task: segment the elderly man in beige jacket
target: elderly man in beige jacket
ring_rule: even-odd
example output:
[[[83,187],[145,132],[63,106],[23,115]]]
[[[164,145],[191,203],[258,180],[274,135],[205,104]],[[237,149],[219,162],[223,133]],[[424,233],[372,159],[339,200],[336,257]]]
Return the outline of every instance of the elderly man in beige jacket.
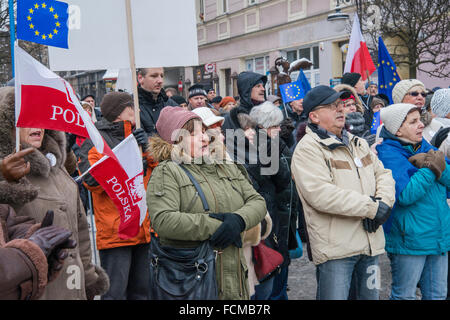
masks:
[[[312,258],[316,266],[317,284],[317,299],[348,299],[351,286],[356,299],[379,299],[380,277],[377,257],[384,252],[385,241],[383,229],[379,227],[387,220],[395,200],[395,189],[391,171],[384,168],[365,140],[352,135],[344,129],[345,121],[343,101],[345,92],[337,92],[330,87],[321,85],[309,91],[303,101],[304,111],[308,117],[308,124],[305,135],[298,144],[294,152],[291,166],[297,189],[303,205]]]

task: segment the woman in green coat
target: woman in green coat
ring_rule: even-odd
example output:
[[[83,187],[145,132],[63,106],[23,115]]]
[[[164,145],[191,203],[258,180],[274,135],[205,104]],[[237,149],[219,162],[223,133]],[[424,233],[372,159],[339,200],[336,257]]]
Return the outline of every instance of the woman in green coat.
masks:
[[[266,212],[265,201],[254,189],[247,178],[245,170],[233,163],[225,163],[223,152],[212,154],[210,150],[209,139],[200,117],[194,113],[178,107],[164,107],[156,124],[158,134],[150,139],[149,152],[159,164],[153,171],[147,190],[147,203],[152,226],[159,237],[161,244],[181,248],[195,248],[203,241],[208,240],[218,252],[216,260],[216,269],[218,293],[219,299],[249,299],[247,280],[247,268],[242,248],[242,238],[243,232],[252,228],[264,219]],[[194,186],[179,164],[181,164],[191,173],[198,182],[204,193],[212,214],[205,211]]]

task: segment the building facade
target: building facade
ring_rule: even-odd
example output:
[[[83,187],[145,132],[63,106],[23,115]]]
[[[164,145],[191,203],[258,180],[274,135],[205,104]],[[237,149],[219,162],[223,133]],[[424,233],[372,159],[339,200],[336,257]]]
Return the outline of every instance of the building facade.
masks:
[[[237,75],[243,71],[252,71],[267,75],[270,80],[267,88],[269,93],[274,93],[277,89],[272,77],[275,59],[279,57],[287,58],[290,62],[302,58],[308,58],[313,64],[305,73],[312,86],[323,84],[330,85],[331,80],[341,78],[346,54],[340,49],[349,41],[350,20],[327,21],[328,15],[335,12],[336,1],[330,0],[315,1],[311,0],[196,0],[197,10],[197,33],[199,53],[199,66],[185,69],[185,79],[190,83],[200,83],[213,86],[220,96],[238,95],[236,83]],[[341,1],[342,11],[352,15],[356,8],[350,1]],[[297,75],[291,74],[294,81]]]

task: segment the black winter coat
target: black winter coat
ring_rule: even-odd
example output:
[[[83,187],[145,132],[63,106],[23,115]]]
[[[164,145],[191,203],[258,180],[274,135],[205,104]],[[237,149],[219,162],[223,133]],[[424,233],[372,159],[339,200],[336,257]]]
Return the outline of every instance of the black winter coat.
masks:
[[[139,86],[138,89],[138,94],[140,111],[140,115],[141,127],[145,130],[148,135],[152,135],[157,132],[156,129],[156,123],[159,117],[161,110],[166,106],[178,106],[178,104],[173,100],[167,97],[167,96],[163,88],[155,101],[152,94],[152,93],[145,90]]]

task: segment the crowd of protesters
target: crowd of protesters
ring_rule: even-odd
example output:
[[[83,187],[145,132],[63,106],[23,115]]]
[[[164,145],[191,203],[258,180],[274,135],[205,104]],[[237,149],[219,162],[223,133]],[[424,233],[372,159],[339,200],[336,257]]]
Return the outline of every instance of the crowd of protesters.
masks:
[[[92,299],[96,296],[106,300],[145,300],[154,297],[155,277],[152,273],[152,240],[171,250],[190,254],[206,241],[215,251],[215,277],[218,299],[288,300],[288,277],[293,251],[305,246],[308,257],[316,267],[317,299],[379,299],[380,281],[379,256],[386,252],[390,260],[392,277],[390,299],[416,299],[416,288],[420,288],[423,299],[438,300],[448,298],[448,252],[450,248],[450,211],[447,198],[450,194],[450,136],[450,89],[428,90],[419,79],[402,80],[393,87],[391,104],[388,97],[377,92],[377,85],[356,73],[344,73],[341,84],[332,88],[323,84],[312,88],[303,98],[285,103],[278,95],[268,95],[266,91],[267,77],[253,72],[242,72],[237,79],[238,96],[219,97],[213,88],[196,84],[189,88],[186,100],[174,90],[164,90],[164,68],[142,68],[137,73],[139,106],[135,106],[132,95],[125,92],[108,92],[96,108],[94,96],[89,95],[79,100],[110,149],[132,134],[141,148],[148,213],[135,238],[123,239],[118,236],[119,212],[99,182],[86,171],[102,157],[91,140],[57,131],[37,128],[14,128],[14,87],[0,88],[1,147],[0,202],[0,299]],[[281,256],[283,261],[269,274],[261,279],[257,266],[262,258],[255,250],[261,243]],[[99,266],[94,264],[86,213],[92,209],[97,230],[95,242],[100,258]],[[379,113],[382,123],[374,133],[372,126],[374,116]],[[140,109],[140,125],[136,126],[135,107]],[[20,138],[21,151],[15,152],[16,137]],[[78,184],[74,178],[83,175]],[[179,279],[181,288],[186,279]]]

